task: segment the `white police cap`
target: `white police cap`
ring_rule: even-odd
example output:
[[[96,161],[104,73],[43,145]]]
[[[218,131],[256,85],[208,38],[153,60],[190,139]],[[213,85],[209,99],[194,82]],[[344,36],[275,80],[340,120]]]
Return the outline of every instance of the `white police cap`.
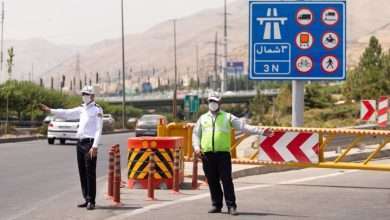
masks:
[[[92,86],[84,86],[82,90],[81,89],[81,94],[86,94],[93,95],[95,94],[94,90]]]
[[[210,93],[208,97],[208,101],[212,101],[219,102],[221,101],[221,96],[220,94],[216,92],[211,92],[213,93]]]

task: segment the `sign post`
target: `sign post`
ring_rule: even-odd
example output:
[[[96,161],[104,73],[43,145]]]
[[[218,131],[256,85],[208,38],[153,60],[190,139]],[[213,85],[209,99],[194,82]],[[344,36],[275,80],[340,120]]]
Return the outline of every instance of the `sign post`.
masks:
[[[200,105],[200,100],[198,96],[196,95],[186,95],[184,99],[184,110],[186,114],[188,119],[191,118],[191,114],[197,113],[199,111]]]
[[[338,1],[250,1],[249,8],[249,78],[252,80],[293,80],[293,109],[292,126],[303,126],[304,96],[304,84],[306,80],[345,80],[346,74],[346,2],[343,0]]]

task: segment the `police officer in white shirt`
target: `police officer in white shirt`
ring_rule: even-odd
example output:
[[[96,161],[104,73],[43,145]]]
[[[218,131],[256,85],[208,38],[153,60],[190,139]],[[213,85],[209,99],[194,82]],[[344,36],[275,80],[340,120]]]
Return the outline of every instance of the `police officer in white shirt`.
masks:
[[[77,206],[81,208],[85,207],[89,210],[95,209],[96,185],[96,173],[97,151],[102,132],[103,122],[102,118],[103,114],[102,108],[94,102],[95,94],[93,88],[90,86],[85,86],[81,92],[83,103],[81,106],[70,109],[52,109],[42,104],[38,105],[42,111],[49,112],[56,117],[66,119],[80,119],[77,135],[78,139],[77,148],[77,158],[82,192],[85,202]]]

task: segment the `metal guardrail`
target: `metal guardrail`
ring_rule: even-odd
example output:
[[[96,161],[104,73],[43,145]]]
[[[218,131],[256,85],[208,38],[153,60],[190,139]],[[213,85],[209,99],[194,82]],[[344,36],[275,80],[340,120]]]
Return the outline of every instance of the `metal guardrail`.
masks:
[[[132,96],[126,96],[126,100],[130,102],[151,101],[167,100],[171,100],[173,97],[173,92],[168,92],[164,93],[148,93],[140,95]],[[255,96],[257,92],[256,90],[252,90],[248,91],[244,91],[226,92],[222,94],[224,98],[238,97],[247,96]],[[208,94],[207,92],[195,91],[190,91],[190,92],[183,94],[178,93],[178,99],[184,99],[185,94],[194,94],[198,95],[201,99],[207,98]],[[102,100],[110,102],[117,102],[122,101],[122,96],[111,96],[109,97],[99,97],[96,99],[101,100]],[[279,94],[279,90],[277,89],[266,89],[268,90],[263,90],[260,92],[264,95],[275,95]]]

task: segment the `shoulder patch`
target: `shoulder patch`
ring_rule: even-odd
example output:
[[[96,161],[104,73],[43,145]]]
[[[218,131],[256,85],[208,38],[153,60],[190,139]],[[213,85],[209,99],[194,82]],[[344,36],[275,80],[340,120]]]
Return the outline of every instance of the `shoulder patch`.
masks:
[[[102,113],[98,113],[97,116],[97,117],[102,118],[103,117]]]

